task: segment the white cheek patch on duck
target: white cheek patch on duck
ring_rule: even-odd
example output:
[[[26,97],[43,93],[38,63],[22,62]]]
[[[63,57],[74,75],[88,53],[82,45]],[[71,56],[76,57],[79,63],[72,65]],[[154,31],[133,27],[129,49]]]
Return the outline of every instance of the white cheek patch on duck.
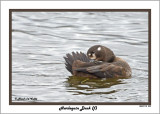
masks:
[[[95,53],[91,55],[93,56],[89,58],[95,60],[96,58],[95,54]]]
[[[98,47],[97,50],[100,51],[101,51],[101,47]]]

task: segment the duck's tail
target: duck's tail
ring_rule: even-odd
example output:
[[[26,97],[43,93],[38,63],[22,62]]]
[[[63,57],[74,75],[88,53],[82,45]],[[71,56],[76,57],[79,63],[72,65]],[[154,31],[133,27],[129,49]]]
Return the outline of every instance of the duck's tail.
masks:
[[[65,66],[68,71],[72,74],[73,74],[72,69],[72,65],[75,60],[79,60],[83,62],[89,62],[89,59],[86,54],[85,54],[81,52],[80,53],[78,52],[74,53],[76,52],[72,52],[72,54],[66,54],[65,58],[64,56],[65,62]]]

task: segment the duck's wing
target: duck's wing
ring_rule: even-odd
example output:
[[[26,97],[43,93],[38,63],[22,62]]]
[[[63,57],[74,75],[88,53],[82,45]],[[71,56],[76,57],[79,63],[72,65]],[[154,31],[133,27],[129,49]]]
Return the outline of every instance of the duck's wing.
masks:
[[[124,69],[122,69],[124,68],[115,64],[109,63],[105,63],[101,65],[97,65],[88,67],[81,68],[77,68],[76,71],[87,73],[94,75],[97,77],[102,78],[109,78],[119,76],[123,76]]]
[[[65,58],[64,56],[65,62],[65,66],[68,71],[72,74],[73,74],[72,69],[72,65],[74,61],[79,60],[83,62],[89,62],[90,60],[87,56],[87,55],[81,52],[80,53],[78,52],[74,53],[76,52],[72,52],[72,54],[66,54]]]
[[[104,72],[101,71],[99,68],[95,69],[96,67],[94,67],[94,68],[92,67],[89,68],[92,69],[92,71],[90,70],[90,71],[88,71],[88,68],[78,68],[78,69],[75,69],[76,71],[78,71],[78,72],[82,72],[87,74],[91,74],[99,78],[111,78],[113,76],[109,74],[106,70],[105,75]],[[93,69],[92,68],[93,68]]]
[[[104,68],[104,65],[95,65],[93,66],[87,67],[83,67],[75,69],[75,70],[79,72],[83,72],[89,74],[91,74],[99,78],[113,77],[107,72],[104,74],[104,71],[103,73],[102,68]]]
[[[85,67],[74,69],[77,71],[79,71],[87,73],[94,73],[102,71],[101,70],[101,66],[99,65],[95,66]]]

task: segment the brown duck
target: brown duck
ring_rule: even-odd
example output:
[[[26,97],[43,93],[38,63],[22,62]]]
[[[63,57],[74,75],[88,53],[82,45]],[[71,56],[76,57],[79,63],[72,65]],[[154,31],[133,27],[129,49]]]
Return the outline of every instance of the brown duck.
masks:
[[[132,71],[131,73],[131,69],[128,63],[122,59],[114,55],[113,51],[108,48],[104,46],[98,45],[94,45],[96,46],[92,46],[87,52],[87,55],[81,52],[80,53],[76,52],[72,52],[72,54],[66,54],[66,57],[64,57],[65,61],[66,68],[72,75],[76,76],[80,76],[96,78],[116,78],[114,77],[121,78],[126,78],[131,77]]]

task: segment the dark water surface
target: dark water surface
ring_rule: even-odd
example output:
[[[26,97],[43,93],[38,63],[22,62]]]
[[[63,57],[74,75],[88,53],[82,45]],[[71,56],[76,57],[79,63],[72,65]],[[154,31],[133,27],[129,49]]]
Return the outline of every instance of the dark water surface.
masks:
[[[23,98],[30,97],[37,98],[37,102],[148,102],[148,14],[145,12],[13,12],[12,15],[12,64],[12,98],[14,102],[20,102],[14,99],[17,98]],[[67,53],[74,51],[81,51],[86,53],[89,47],[99,44],[108,47],[114,51],[115,55],[125,59],[130,65],[132,69],[132,78],[128,79],[92,79],[72,76],[65,68],[63,56]]]

